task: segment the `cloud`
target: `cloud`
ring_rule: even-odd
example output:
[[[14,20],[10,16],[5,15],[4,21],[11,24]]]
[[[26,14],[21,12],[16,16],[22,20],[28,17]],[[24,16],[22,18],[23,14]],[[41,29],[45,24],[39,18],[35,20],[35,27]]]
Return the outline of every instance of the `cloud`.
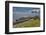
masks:
[[[35,11],[34,12],[36,11],[37,12],[41,11],[38,9],[34,9],[31,11]]]

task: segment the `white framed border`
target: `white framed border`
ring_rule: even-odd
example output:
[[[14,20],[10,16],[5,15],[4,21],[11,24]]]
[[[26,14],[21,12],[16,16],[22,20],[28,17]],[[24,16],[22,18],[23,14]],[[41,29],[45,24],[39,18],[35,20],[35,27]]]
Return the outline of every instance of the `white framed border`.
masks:
[[[36,31],[43,30],[43,5],[39,5],[33,4],[25,4],[13,3],[9,3],[9,32],[17,32],[28,31]],[[13,7],[29,7],[40,8],[40,27],[36,27],[24,28],[13,28]]]

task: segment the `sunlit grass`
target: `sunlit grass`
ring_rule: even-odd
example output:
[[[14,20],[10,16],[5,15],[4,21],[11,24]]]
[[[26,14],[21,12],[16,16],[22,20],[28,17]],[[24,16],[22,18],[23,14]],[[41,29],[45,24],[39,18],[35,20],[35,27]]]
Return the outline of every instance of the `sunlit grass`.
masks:
[[[18,28],[29,27],[40,27],[40,20],[39,19],[33,20],[35,19],[31,20],[31,19],[27,21],[25,21],[25,22],[14,25],[14,27]]]

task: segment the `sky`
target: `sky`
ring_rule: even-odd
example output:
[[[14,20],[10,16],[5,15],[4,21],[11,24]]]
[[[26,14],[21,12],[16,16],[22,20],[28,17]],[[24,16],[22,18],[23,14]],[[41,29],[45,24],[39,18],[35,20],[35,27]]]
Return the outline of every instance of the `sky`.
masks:
[[[13,7],[13,19],[15,22],[15,19],[18,19],[25,16],[37,16],[35,15],[39,16],[40,12],[40,8],[36,8],[26,7]],[[38,13],[32,13],[32,11],[35,12],[36,11]]]

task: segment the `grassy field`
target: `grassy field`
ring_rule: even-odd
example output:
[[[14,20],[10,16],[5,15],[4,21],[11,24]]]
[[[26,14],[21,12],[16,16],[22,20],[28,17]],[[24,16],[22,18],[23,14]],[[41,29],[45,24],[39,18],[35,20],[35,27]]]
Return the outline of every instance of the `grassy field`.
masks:
[[[29,27],[40,27],[40,20],[39,19],[33,20],[35,19],[31,20],[31,19],[27,21],[25,21],[25,22],[14,25],[13,26],[14,28],[18,28]]]

